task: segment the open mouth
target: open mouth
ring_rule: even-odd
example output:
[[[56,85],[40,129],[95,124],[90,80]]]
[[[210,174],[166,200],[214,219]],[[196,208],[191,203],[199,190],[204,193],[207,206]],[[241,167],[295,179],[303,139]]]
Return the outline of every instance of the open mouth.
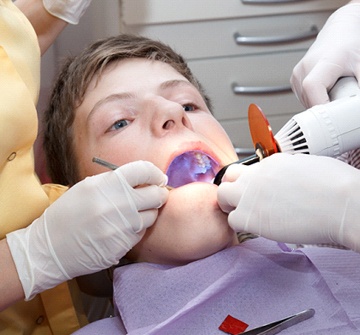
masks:
[[[204,153],[200,151],[190,151],[182,154],[174,158],[169,167],[166,173],[168,177],[168,186],[176,188],[193,182],[206,182],[211,183],[214,177],[215,177],[216,171],[219,165],[213,158]]]

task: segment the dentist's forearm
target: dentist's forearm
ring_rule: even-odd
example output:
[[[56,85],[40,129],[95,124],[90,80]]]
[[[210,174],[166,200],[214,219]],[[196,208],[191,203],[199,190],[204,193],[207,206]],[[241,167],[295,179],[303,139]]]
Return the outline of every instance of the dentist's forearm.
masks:
[[[14,3],[24,14],[28,19],[34,28],[38,37],[41,52],[42,56],[51,45],[64,28],[67,26],[67,22],[64,21],[50,14],[45,8],[43,4],[42,0],[16,0]]]
[[[0,240],[0,311],[1,311],[18,301],[23,300],[25,296],[23,290],[19,277],[8,246],[6,239],[2,239],[4,240]]]

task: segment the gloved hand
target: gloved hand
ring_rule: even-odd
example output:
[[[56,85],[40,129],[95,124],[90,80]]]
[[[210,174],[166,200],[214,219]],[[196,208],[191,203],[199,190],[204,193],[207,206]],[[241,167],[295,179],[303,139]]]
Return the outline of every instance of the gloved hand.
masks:
[[[74,24],[78,24],[80,19],[90,4],[92,0],[43,0],[43,4],[46,10],[51,14],[69,23]]]
[[[308,108],[318,104],[329,102],[328,92],[340,77],[347,76],[352,76],[357,78],[358,83],[360,83],[360,40],[359,36],[360,26],[360,1],[359,3],[349,4],[342,7],[336,11],[331,15],[318,35],[315,41],[301,60],[295,67],[290,81],[294,92],[302,104]]]
[[[162,206],[167,199],[168,191],[164,186],[168,178],[156,167],[150,162],[139,161],[127,164],[113,171],[86,178],[71,188],[50,206],[46,210],[43,215],[26,228],[7,234],[7,241],[19,275],[27,300],[31,299],[34,295],[69,279],[82,275],[93,273],[116,264],[142,237],[146,228],[152,225],[157,217],[158,208]],[[150,186],[133,188],[145,184]]]
[[[230,226],[237,232],[248,232],[281,242],[310,244],[323,243],[337,243],[348,247],[356,251],[360,251],[360,171],[348,165],[333,158],[314,156],[302,154],[292,155],[279,153],[266,158],[256,164],[249,166],[234,164],[229,167],[218,189],[218,202],[222,210],[229,213],[228,220]]]

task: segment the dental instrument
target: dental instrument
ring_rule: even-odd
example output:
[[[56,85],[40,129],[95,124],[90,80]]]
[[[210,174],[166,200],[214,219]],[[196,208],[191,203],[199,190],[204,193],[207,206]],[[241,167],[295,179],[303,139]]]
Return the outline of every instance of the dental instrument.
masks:
[[[246,158],[227,165],[222,168],[214,178],[214,184],[220,185],[223,176],[230,165],[235,163],[249,165],[277,152],[281,152],[293,154],[301,153],[333,157],[336,157],[346,152],[360,147],[360,89],[356,80],[354,77],[342,77],[336,84],[329,93],[331,102],[321,105],[315,106],[292,117],[279,131],[274,137],[270,124],[261,110],[257,105],[251,104],[248,111],[249,127],[255,149],[255,154]]]
[[[278,321],[273,322],[238,334],[236,335],[272,335],[277,334],[282,331],[294,325],[306,320],[310,318],[315,314],[315,310],[310,308]]]
[[[93,157],[92,161],[98,164],[106,167],[112,170],[114,170],[118,168],[119,166],[113,164],[97,157]]]
[[[116,165],[104,160],[97,157],[93,157],[92,162],[93,160],[93,162],[108,168],[111,170],[114,170],[120,167]],[[166,185],[165,187],[169,190],[173,189],[173,187]]]

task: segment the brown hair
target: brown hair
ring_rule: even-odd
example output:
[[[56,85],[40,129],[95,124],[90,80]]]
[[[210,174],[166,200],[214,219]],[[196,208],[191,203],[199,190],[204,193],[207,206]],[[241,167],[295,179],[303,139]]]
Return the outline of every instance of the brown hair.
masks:
[[[46,156],[48,172],[53,182],[65,185],[72,185],[79,181],[76,159],[73,147],[73,123],[75,115],[75,110],[82,102],[89,84],[95,76],[100,76],[102,72],[110,63],[131,58],[143,58],[160,61],[169,64],[195,86],[203,97],[209,109],[211,110],[211,104],[203,89],[188,67],[182,56],[173,51],[170,47],[160,42],[143,37],[132,35],[123,34],[97,41],[86,48],[82,53],[75,57],[67,59],[62,68],[55,83],[44,117],[44,148]]]

